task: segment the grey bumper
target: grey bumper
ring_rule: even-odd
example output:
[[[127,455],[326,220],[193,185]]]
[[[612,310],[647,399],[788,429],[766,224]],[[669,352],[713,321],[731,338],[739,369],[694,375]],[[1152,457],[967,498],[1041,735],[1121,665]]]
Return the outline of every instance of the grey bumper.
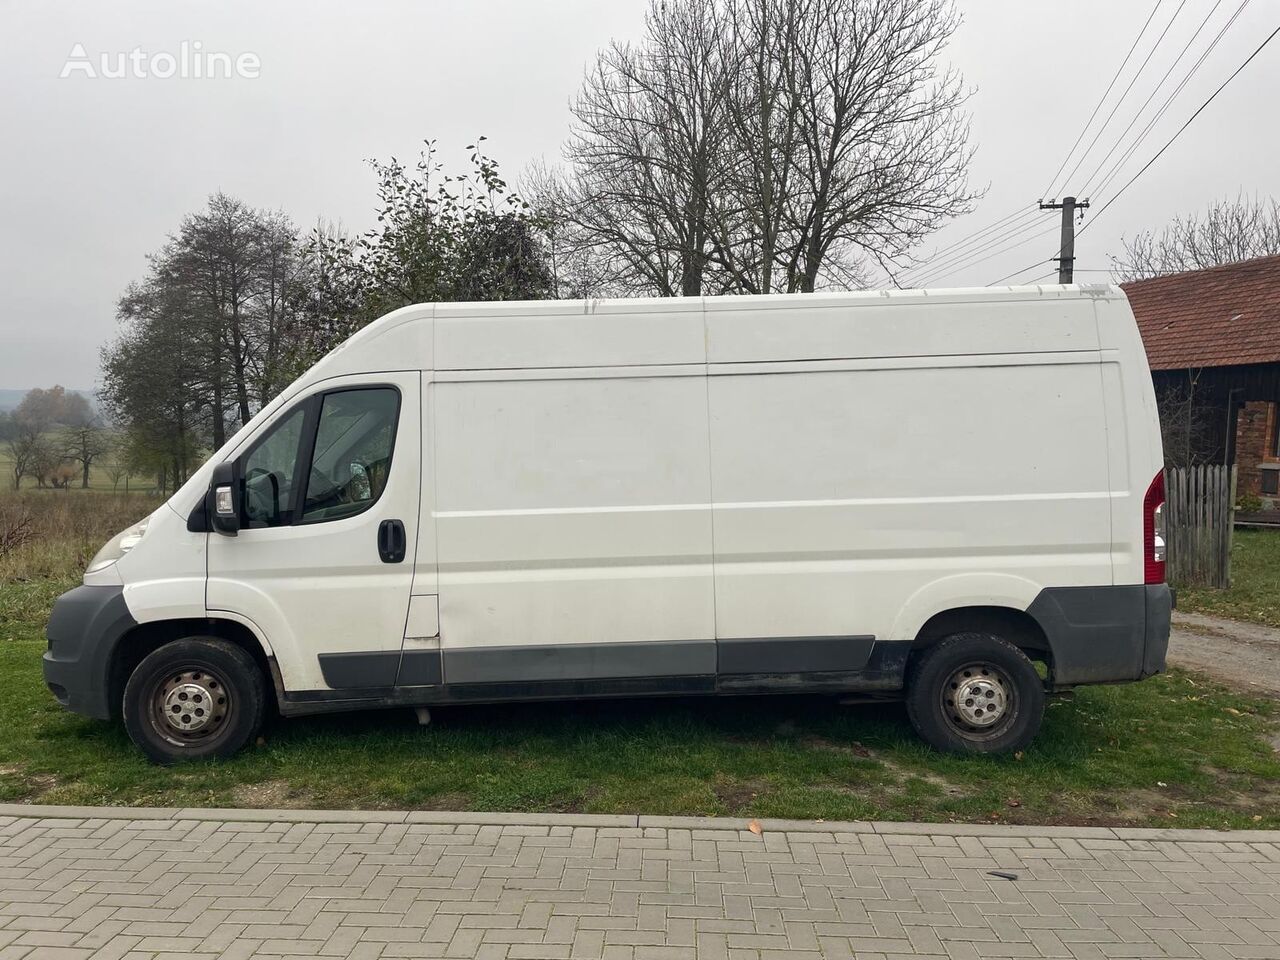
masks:
[[[1168,584],[1045,588],[1026,611],[1039,623],[1049,642],[1053,659],[1053,682],[1056,686],[1136,680],[1162,672],[1165,668],[1173,600]]]
[[[122,636],[137,624],[129,612],[121,586],[80,586],[62,594],[54,604],[47,630],[49,645],[43,657],[43,671],[46,684],[61,705],[74,712],[100,719],[110,719],[114,713],[110,699],[110,666],[113,652]]]

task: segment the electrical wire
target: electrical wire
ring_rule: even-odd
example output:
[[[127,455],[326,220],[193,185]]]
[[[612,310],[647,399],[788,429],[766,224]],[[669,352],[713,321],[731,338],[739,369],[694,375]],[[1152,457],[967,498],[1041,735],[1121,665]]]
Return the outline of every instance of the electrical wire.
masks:
[[[1082,236],[1128,189],[1135,182],[1168,150],[1194,121],[1214,100],[1272,41],[1280,32],[1278,25],[1254,50],[1214,91],[1191,115],[1173,135],[1147,163],[1140,169],[1097,211],[1077,234]],[[1033,269],[1045,261],[1038,261],[1033,264],[1010,273],[988,285],[994,286]]]
[[[1007,242],[1015,237],[1022,236],[1039,226],[1042,221],[1033,218],[1016,229],[992,238],[960,258],[949,263],[936,265],[926,273],[917,278],[921,287],[941,276],[946,276],[971,266],[983,254],[994,247]]]
[[[1042,199],[1054,196],[1052,189],[1057,180],[1078,147],[1124,70],[1162,3],[1164,0],[1156,0],[1155,4],[1116,72],[1066,155],[1042,194]]]
[[[1187,0],[1181,1],[1145,58],[1112,108],[1106,119],[1065,179],[1065,182],[1070,182],[1112,121],[1156,51],[1160,46],[1168,32],[1186,4]]]
[[[1120,198],[1134,182],[1162,156],[1191,124],[1212,102],[1262,51],[1280,32],[1280,26],[1277,26],[1262,42],[1196,110],[1150,160],[1127,181],[1090,219],[1080,233],[1084,232],[1104,214],[1106,210]]]
[[[1024,207],[983,228],[937,251],[928,259],[907,269],[900,278],[905,282],[912,276],[922,276],[955,259],[967,255],[967,251],[962,252],[962,248],[970,247],[981,239],[988,238],[993,232],[1003,228],[1012,228],[1016,222],[1024,219],[1034,210]]]
[[[1165,73],[1156,84],[1136,112],[1132,120],[1121,132],[1104,157],[1095,167],[1093,172],[1086,178],[1080,191],[1081,195],[1088,195],[1089,186],[1100,169],[1104,167],[1116,150],[1138,123],[1147,107],[1160,91],[1173,72],[1222,4],[1223,0],[1215,0],[1209,11],[1170,64]],[[1243,0],[1236,15],[1248,4],[1249,0]]]
[[[1032,227],[1030,215],[1039,211],[1017,211],[999,219],[994,223],[938,251],[926,262],[909,270],[900,278],[903,285],[920,286],[945,278],[997,255],[980,256],[997,243],[1025,233]],[[1050,196],[1053,185],[1083,139],[1136,51],[1164,0],[1157,0],[1107,87],[1044,192],[1044,196]],[[1187,1],[1181,1],[1095,136],[1072,170],[1073,175],[1107,127],[1158,48]],[[1001,229],[1005,231],[1003,236],[992,238],[992,234]],[[1021,242],[1030,242],[1042,233]]]
[[[1137,150],[1146,140],[1177,97],[1195,75],[1251,0],[1243,0],[1240,5],[1220,30],[1156,113],[1098,183],[1097,193],[1102,194]],[[1098,168],[1090,175],[1089,182],[1092,181],[1105,162],[1105,158]]]
[[[908,274],[911,285],[920,286],[939,272],[953,269],[965,264],[973,257],[1010,238],[1025,232],[1036,225],[1034,214],[1038,212],[1035,208],[1025,211],[1014,221],[1008,223],[1000,233],[991,235],[962,251],[957,251],[950,255],[930,261]]]
[[[986,261],[1013,250],[1059,229],[1056,224],[1037,234],[990,253],[970,263],[961,264],[953,269],[938,276],[933,277],[930,282],[934,283],[947,278],[962,270]]]
[[[997,280],[986,285],[989,286],[996,286],[1001,284],[1005,281],[1039,267],[1049,261],[1043,260],[1039,260],[1034,263],[1014,271]],[[1052,270],[1050,273],[1044,276],[1052,276]]]
[[[1024,235],[1036,225],[1027,219],[1034,210],[1010,213],[984,228],[942,249],[929,261],[908,271],[902,278],[913,287],[935,282],[1040,238],[1053,229],[1047,230],[991,253],[991,248],[1011,238]],[[1251,0],[1243,1],[1153,117],[1100,181],[1100,190],[1105,189],[1141,144]],[[1195,112],[1174,135],[1080,230],[1080,235],[1160,157],[1208,105],[1280,31],[1279,26]],[[1186,3],[1182,0],[1102,125],[1067,177],[1067,182],[1075,175],[1129,94]],[[1157,1],[1116,74],[1050,183],[1051,187],[1081,141],[1141,40],[1162,2]],[[1137,122],[1222,3],[1217,0],[1135,115],[1133,123]],[[1095,168],[1088,180],[1093,180],[1125,138],[1122,134]],[[1039,263],[1019,270],[988,285],[995,285],[1034,268]],[[1002,227],[1006,230],[1001,237],[990,236]]]

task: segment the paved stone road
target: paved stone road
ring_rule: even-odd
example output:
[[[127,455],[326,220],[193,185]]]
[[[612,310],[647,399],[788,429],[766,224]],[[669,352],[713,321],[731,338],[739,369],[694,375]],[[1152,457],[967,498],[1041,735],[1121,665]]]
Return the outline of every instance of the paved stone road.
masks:
[[[1057,828],[948,827],[913,824],[766,823],[760,836],[729,820],[328,812],[84,810],[4,806],[0,808],[0,957],[394,957],[768,960],[775,957],[878,958],[1133,957],[1280,958],[1280,832],[1207,833]],[[994,878],[992,870],[1010,871],[1017,879]]]

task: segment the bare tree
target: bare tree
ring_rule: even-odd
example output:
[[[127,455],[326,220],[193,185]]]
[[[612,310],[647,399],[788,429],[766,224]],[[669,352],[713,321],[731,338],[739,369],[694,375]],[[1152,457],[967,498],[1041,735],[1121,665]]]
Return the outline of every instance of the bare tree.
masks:
[[[35,477],[39,488],[50,486],[57,488],[66,485],[70,476],[65,469],[67,465],[60,447],[43,434],[34,445],[31,466],[31,475]]]
[[[730,292],[811,291],[825,285],[851,286],[859,284],[862,261],[873,260],[888,268],[949,216],[965,212],[974,196],[966,185],[971,154],[965,90],[959,76],[938,66],[939,55],[959,24],[952,0],[652,0],[642,44],[613,45],[599,55],[573,105],[575,127],[566,152],[565,207],[581,242],[602,251],[617,288],[667,295]]]
[[[728,149],[728,81],[722,38],[732,27],[719,0],[651,0],[643,44],[614,43],[599,53],[571,107],[575,121],[565,150],[570,169],[566,192],[573,221],[602,262],[609,264],[612,286],[620,292],[652,292],[665,296],[701,294],[711,254],[709,203],[723,192],[724,157]]]
[[[123,480],[126,484],[126,493],[128,478],[130,474],[128,464],[123,451],[117,444],[111,451],[111,455],[104,460],[103,471],[112,485],[113,493],[118,492],[119,485]]]
[[[1173,467],[1186,467],[1214,462],[1220,454],[1216,443],[1215,418],[1221,415],[1221,408],[1206,402],[1203,392],[1197,390],[1199,375],[1198,370],[1188,378],[1187,383],[1163,386],[1157,393],[1157,403],[1166,465]]]
[[[7,445],[12,474],[12,483],[15,490],[20,489],[22,480],[27,477],[35,477],[46,458],[48,445],[44,427],[36,422],[18,420],[14,432]]]
[[[1124,282],[1238,262],[1258,257],[1280,254],[1280,202],[1273,198],[1262,200],[1239,195],[1233,200],[1222,200],[1211,203],[1202,215],[1193,214],[1177,218],[1158,232],[1151,230],[1141,232],[1131,239],[1123,239],[1124,255],[1112,257],[1114,273]]]
[[[63,437],[63,455],[66,460],[79,464],[81,469],[81,489],[88,489],[90,472],[93,464],[109,450],[109,443],[105,431],[97,421],[90,421],[69,427]]]
[[[530,164],[521,177],[520,193],[528,198],[534,213],[542,223],[547,266],[551,279],[551,296],[556,299],[582,299],[606,296],[611,292],[626,288],[618,284],[617,263],[611,260],[608,253],[595,244],[596,234],[577,223],[572,215],[573,201],[569,192],[569,182],[563,169],[553,168],[540,160]]]

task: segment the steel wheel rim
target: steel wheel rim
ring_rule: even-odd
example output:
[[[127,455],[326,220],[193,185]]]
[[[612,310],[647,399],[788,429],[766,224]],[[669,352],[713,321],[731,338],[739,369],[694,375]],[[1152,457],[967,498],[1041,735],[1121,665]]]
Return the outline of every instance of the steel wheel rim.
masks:
[[[230,686],[220,672],[202,664],[187,664],[169,670],[159,676],[154,683],[148,699],[150,721],[155,732],[168,742],[180,746],[193,746],[214,740],[226,730],[232,721],[236,705]]]
[[[951,673],[943,685],[940,702],[943,715],[950,727],[961,736],[971,740],[985,740],[994,738],[1005,730],[1017,712],[1016,690],[1008,674],[998,666],[986,661],[975,661],[962,666]]]

